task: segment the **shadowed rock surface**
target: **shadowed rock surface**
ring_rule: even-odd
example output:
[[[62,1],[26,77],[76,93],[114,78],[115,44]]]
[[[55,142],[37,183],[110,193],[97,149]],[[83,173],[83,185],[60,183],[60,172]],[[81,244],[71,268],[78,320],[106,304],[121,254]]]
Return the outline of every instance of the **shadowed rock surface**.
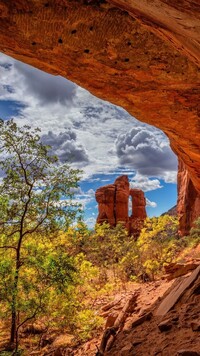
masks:
[[[187,235],[192,227],[193,223],[200,215],[200,195],[195,188],[193,183],[183,162],[179,159],[178,180],[178,199],[177,210],[179,218],[179,230],[181,235]]]

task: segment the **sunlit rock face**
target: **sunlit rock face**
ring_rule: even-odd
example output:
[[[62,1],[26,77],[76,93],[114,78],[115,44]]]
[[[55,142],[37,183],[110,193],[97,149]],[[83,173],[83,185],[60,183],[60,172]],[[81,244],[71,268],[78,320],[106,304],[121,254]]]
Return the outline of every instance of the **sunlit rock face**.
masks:
[[[170,139],[171,147],[184,164],[189,178],[196,190],[200,193],[200,122],[199,118],[200,106],[199,98],[200,84],[199,64],[200,60],[200,42],[199,38],[200,14],[200,0],[139,0],[111,0],[107,2],[103,0],[34,0],[0,0],[0,51],[32,65],[50,73],[64,76],[89,90],[97,96],[123,107],[138,119],[155,126],[164,131]]]
[[[126,226],[129,220],[128,212],[129,194],[129,185],[128,176],[124,175],[119,177],[115,180],[114,186],[115,184],[115,203],[114,207],[115,221],[115,225],[119,222],[123,222]]]
[[[195,188],[193,183],[187,171],[183,162],[179,160],[178,183],[178,204],[177,208],[179,219],[179,226],[180,234],[184,236],[188,234],[192,226],[194,221],[200,216],[200,195]]]
[[[119,177],[115,180],[114,184],[107,185],[100,188],[96,190],[95,197],[98,204],[98,208],[99,212],[97,219],[97,223],[101,224],[106,221],[112,228],[118,224],[116,223],[122,223],[126,228],[129,220],[128,212],[129,194],[129,184],[128,177],[125,175]]]
[[[95,197],[98,204],[99,214],[98,213],[97,223],[101,224],[105,222],[110,224],[111,227],[115,226],[116,221],[114,212],[115,198],[115,186],[114,184],[112,185],[108,185],[100,188],[96,190]]]
[[[129,234],[137,237],[143,226],[143,222],[147,216],[146,211],[146,200],[142,191],[138,189],[130,189],[129,184],[128,177],[124,175],[117,178],[113,184],[108,185],[101,187],[96,190],[95,196],[98,204],[98,208],[99,212],[97,219],[97,223],[101,224],[105,222],[109,224],[112,227],[114,227],[118,224],[122,224],[127,229]],[[129,196],[131,196],[132,202],[132,212],[129,218]]]
[[[143,190],[138,189],[130,189],[129,193],[132,199],[132,213],[129,219],[129,231],[130,235],[135,235],[133,236],[138,237],[140,232],[143,227],[144,220],[145,220],[147,216],[146,211],[146,201]]]

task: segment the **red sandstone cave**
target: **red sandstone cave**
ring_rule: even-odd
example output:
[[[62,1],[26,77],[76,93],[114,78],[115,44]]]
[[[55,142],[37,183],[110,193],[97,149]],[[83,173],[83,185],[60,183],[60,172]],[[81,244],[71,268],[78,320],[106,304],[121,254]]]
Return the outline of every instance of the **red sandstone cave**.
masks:
[[[25,62],[52,74],[61,75],[88,89],[93,94],[123,107],[138,119],[162,129],[170,140],[171,147],[179,159],[178,188],[179,193],[178,202],[178,209],[181,234],[187,234],[193,222],[200,214],[200,122],[199,118],[200,108],[199,94],[200,88],[200,38],[199,34],[200,22],[200,0],[108,0],[0,0],[0,51],[21,61]]]

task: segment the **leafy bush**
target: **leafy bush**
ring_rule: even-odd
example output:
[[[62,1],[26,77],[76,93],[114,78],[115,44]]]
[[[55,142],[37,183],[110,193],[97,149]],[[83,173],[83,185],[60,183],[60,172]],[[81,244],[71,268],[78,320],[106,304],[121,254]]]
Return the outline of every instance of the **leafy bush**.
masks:
[[[96,331],[102,329],[102,325],[104,324],[104,319],[96,314],[94,310],[88,309],[84,309],[86,310],[81,310],[78,314],[76,318],[76,323],[77,329],[76,334],[77,332],[77,338],[83,342],[94,336],[94,331],[96,334]]]
[[[167,215],[157,218],[146,219],[144,226],[137,241],[127,234],[127,232],[122,225],[118,225],[114,228],[111,229],[109,225],[105,223],[101,225],[96,225],[96,231],[87,236],[87,243],[82,245],[86,256],[93,264],[106,269],[108,278],[111,273],[111,271],[115,281],[121,280],[123,282],[135,278],[143,280],[152,280],[162,269],[164,265],[172,261],[181,247],[180,241],[177,235],[177,231],[178,223],[176,218]]]
[[[195,221],[194,226],[195,227],[191,228],[189,236],[190,241],[192,241],[192,244],[197,245],[199,242],[200,244],[200,217]]]

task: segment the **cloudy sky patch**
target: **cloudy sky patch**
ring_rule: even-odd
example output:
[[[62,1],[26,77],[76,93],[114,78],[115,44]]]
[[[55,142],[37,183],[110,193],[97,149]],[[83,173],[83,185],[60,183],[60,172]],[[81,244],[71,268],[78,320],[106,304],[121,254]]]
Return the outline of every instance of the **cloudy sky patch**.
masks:
[[[148,176],[148,177],[152,176],[165,177],[165,173],[176,172],[177,170],[177,160],[175,156],[169,146],[169,143],[165,136],[161,132],[157,130],[151,131],[147,128],[141,127],[133,127],[131,131],[124,134],[120,134],[116,140],[116,151],[119,161],[121,165],[126,165],[131,166],[141,175]]]
[[[58,156],[59,159],[61,163],[71,162],[76,163],[81,163],[81,165],[85,165],[85,164],[89,163],[89,158],[87,153],[85,149],[81,144],[77,143],[77,136],[75,132],[70,129],[69,129],[59,133],[55,135],[52,131],[48,131],[48,133],[41,136],[41,141],[46,145],[52,146],[51,147],[50,153],[54,155]]]

